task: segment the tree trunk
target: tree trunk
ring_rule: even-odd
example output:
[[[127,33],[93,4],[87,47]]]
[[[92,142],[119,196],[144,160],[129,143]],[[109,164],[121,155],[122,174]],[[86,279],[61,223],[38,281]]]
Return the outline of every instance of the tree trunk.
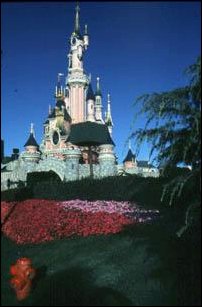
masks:
[[[16,207],[16,206],[18,202],[15,202],[11,208],[8,212],[1,224],[1,227],[3,227],[6,222],[10,217]]]
[[[92,157],[92,153],[91,146],[89,146],[88,149],[88,160],[90,167],[90,178],[93,178],[93,170]]]

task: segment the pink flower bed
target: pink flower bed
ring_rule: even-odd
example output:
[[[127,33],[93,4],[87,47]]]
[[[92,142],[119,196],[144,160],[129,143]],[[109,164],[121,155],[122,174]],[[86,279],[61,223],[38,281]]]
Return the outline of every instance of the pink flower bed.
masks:
[[[46,241],[50,241],[55,239],[73,236],[84,236],[117,233],[121,231],[124,226],[142,221],[137,218],[138,208],[126,202],[102,201],[90,202],[86,201],[76,200],[61,202],[46,200],[33,199],[20,202],[19,201],[8,219],[4,224],[2,228],[3,233],[18,244],[35,243],[41,243]],[[1,202],[1,221],[3,222],[10,209],[16,203]],[[147,218],[143,218],[143,222],[147,220]]]
[[[58,202],[58,205],[68,210],[71,209],[76,209],[81,210],[85,212],[90,212],[94,213],[102,211],[102,212],[113,213],[117,213],[117,212],[121,214],[123,213],[134,212],[134,209],[137,209],[137,207],[128,202],[107,201],[82,201],[78,199],[76,200],[66,201],[62,202]]]

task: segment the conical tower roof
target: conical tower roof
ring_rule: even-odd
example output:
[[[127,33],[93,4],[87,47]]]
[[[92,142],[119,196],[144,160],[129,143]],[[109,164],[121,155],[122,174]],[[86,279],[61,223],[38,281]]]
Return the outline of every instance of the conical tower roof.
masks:
[[[37,143],[35,138],[32,132],[31,132],[29,137],[27,141],[24,146],[24,147],[31,146],[39,147],[38,143]]]
[[[99,84],[100,79],[101,78],[97,77],[97,84],[96,89],[95,96],[99,96],[102,97],[102,94],[100,88],[100,82]]]
[[[128,162],[130,161],[135,162],[136,157],[135,154],[134,155],[131,149],[129,149],[127,154],[124,160],[123,159],[123,163]]]
[[[30,135],[27,141],[24,146],[25,147],[30,146],[39,147],[38,143],[36,141],[34,134],[34,130],[33,126],[34,126],[32,122],[31,124]]]
[[[91,85],[91,82],[88,87],[87,93],[86,100],[95,100],[95,96]]]

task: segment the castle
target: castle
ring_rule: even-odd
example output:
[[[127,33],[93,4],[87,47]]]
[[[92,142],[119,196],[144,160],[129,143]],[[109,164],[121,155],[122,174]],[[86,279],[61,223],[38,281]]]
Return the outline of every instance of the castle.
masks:
[[[91,83],[91,76],[86,74],[83,64],[84,55],[89,46],[89,37],[86,24],[83,36],[81,33],[80,26],[80,9],[77,3],[76,8],[74,30],[70,38],[70,46],[68,56],[68,71],[64,87],[62,84],[62,78],[63,74],[59,73],[55,93],[55,108],[49,106],[49,110],[47,118],[44,123],[43,141],[39,146],[36,140],[33,125],[31,124],[30,134],[24,146],[26,151],[21,152],[18,158],[8,163],[1,166],[1,190],[7,189],[7,185],[8,179],[14,186],[21,181],[26,182],[27,173],[32,172],[46,172],[52,170],[59,176],[62,181],[78,180],[90,176],[92,168],[94,178],[101,178],[107,176],[114,176],[127,173],[134,174],[140,174],[144,176],[158,176],[158,170],[146,161],[137,161],[130,148],[126,157],[123,162],[123,165],[117,165],[116,158],[114,151],[114,143],[112,139],[113,123],[111,112],[111,107],[110,94],[108,94],[107,101],[107,109],[103,119],[103,114],[102,95],[100,87],[100,80],[97,76],[97,83],[95,92],[93,91]]]

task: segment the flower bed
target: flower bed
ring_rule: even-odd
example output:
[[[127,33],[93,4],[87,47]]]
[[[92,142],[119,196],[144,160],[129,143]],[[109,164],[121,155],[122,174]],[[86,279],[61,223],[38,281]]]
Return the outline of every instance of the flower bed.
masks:
[[[18,202],[9,218],[5,223],[2,228],[3,233],[18,244],[35,243],[39,243],[65,237],[76,236],[84,236],[117,233],[121,231],[125,225],[127,225],[139,222],[145,222],[152,218],[152,214],[157,214],[158,212],[151,212],[139,209],[138,207],[126,202],[102,201],[90,202],[86,201],[76,200],[61,202],[46,200],[33,199],[20,202]],[[3,222],[13,203],[1,202],[1,209],[2,213],[1,218]]]
[[[4,222],[7,216],[12,209],[15,204],[13,201],[13,203],[9,203],[4,201],[2,202],[1,203],[1,223],[5,223]]]

